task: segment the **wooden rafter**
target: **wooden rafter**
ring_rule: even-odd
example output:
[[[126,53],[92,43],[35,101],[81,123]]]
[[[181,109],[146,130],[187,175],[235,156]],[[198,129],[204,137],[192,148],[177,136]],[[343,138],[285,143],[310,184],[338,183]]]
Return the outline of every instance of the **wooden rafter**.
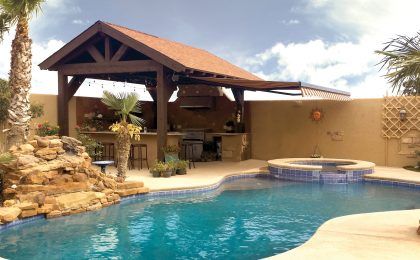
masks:
[[[125,53],[127,51],[128,47],[124,44],[122,44],[117,51],[113,56],[111,60],[111,61],[116,62],[114,61],[119,61]]]
[[[111,55],[110,38],[107,36],[105,36],[104,44],[105,50],[105,61],[110,61]]]
[[[87,50],[94,60],[99,63],[105,62],[105,58],[102,55],[97,49],[95,46],[91,45],[89,46],[88,46]]]

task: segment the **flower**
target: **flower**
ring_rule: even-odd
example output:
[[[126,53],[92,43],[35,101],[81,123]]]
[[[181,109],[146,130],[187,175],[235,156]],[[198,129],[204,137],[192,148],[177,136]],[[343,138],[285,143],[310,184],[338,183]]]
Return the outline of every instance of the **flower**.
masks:
[[[97,117],[98,118],[102,118],[104,116],[102,114],[98,114]]]
[[[42,124],[38,124],[38,128],[41,128],[42,126]]]

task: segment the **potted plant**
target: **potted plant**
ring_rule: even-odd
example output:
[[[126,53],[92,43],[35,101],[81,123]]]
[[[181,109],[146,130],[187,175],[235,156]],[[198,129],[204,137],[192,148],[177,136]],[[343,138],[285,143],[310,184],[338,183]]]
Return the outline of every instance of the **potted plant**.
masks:
[[[177,169],[177,163],[178,161],[173,160],[171,161],[170,161],[166,163],[168,168],[169,171],[170,169],[171,173],[172,176],[176,175]]]
[[[173,171],[168,164],[169,163],[161,163],[165,166],[163,166],[164,169],[161,174],[162,177],[168,178],[172,176],[172,173]]]
[[[179,159],[178,154],[180,150],[178,146],[176,145],[169,145],[162,148],[162,149],[164,153],[165,158],[165,162],[176,161]]]
[[[187,168],[189,164],[189,161],[183,160],[179,160],[178,162],[177,160],[176,167],[176,174],[181,175],[185,175],[187,172]]]
[[[167,167],[165,163],[157,161],[152,167],[151,166],[150,173],[151,173],[153,177],[161,177],[163,172],[165,172],[167,169]]]

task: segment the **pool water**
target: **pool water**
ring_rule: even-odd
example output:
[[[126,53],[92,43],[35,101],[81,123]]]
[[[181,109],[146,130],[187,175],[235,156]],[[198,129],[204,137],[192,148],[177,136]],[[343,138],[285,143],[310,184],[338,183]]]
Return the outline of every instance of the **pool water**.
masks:
[[[191,196],[164,198],[148,198],[136,199],[99,211],[56,219],[36,221],[4,230],[0,234],[0,256],[13,259],[176,259],[256,259],[284,252],[300,245],[310,238],[321,224],[330,218],[357,213],[420,208],[420,194],[419,190],[363,183],[347,185],[323,185],[308,183],[299,183],[256,178],[258,179],[241,179],[225,184],[222,189],[215,192]]]

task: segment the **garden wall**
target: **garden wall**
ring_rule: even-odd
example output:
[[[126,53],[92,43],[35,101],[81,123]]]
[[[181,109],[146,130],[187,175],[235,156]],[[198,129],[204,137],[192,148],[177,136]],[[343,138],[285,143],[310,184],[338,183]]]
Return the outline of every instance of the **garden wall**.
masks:
[[[288,157],[308,157],[313,153],[315,146],[319,146],[320,152],[324,157],[347,158],[371,161],[378,165],[399,166],[413,164],[418,160],[401,154],[401,145],[400,140],[394,139],[387,140],[382,137],[382,121],[383,99],[360,99],[347,102],[321,101],[258,101],[246,102],[246,120],[248,130],[251,134],[251,140],[252,158],[265,160]],[[168,113],[171,120],[186,127],[205,127],[206,121],[209,127],[220,131],[223,124],[233,111],[234,103],[227,100],[220,100],[214,111],[207,111],[204,116],[197,117],[198,111],[186,111],[177,107],[176,103],[170,103]],[[45,116],[34,120],[32,126],[47,120],[53,124],[57,124],[57,105],[56,96],[50,95],[32,95],[30,100],[44,104]],[[76,106],[80,106],[78,111],[88,98],[73,97],[70,102],[70,136],[75,137],[76,115]],[[324,117],[318,124],[310,119],[310,114],[313,108],[318,108],[323,111]],[[4,144],[4,139],[0,134],[0,142]],[[149,103],[143,108],[149,111]],[[92,99],[99,103],[99,99]]]
[[[371,161],[378,165],[399,166],[414,164],[417,160],[413,158],[407,158],[407,155],[400,155],[401,149],[400,140],[394,139],[387,140],[382,137],[382,121],[383,99],[359,99],[348,102],[320,101],[256,101],[248,102],[251,136],[252,158],[267,160],[276,158],[295,157],[309,157],[314,151],[315,145],[319,146],[320,152],[324,157],[339,158],[346,158]],[[323,111],[324,117],[320,122],[311,121],[310,114],[313,108],[318,108]]]

